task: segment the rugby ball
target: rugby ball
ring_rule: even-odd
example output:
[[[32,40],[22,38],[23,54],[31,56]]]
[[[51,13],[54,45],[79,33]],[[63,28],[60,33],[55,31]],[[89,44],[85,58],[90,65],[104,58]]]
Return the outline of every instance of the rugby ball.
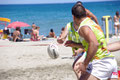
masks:
[[[48,53],[49,56],[53,59],[55,59],[59,57],[58,50],[58,46],[55,44],[50,44],[47,49]]]

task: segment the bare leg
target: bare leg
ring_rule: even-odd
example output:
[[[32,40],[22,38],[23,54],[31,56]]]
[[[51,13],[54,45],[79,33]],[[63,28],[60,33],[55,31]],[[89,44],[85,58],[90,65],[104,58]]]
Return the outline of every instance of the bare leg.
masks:
[[[117,37],[117,26],[114,25],[115,30],[115,34]]]
[[[82,76],[78,79],[81,80],[99,80],[99,79],[92,75],[86,72],[85,74],[81,75]]]
[[[118,36],[120,32],[120,25],[118,25]]]
[[[81,73],[77,73],[73,68],[73,70],[75,73],[77,77],[78,80],[80,75],[81,77]]]
[[[99,80],[99,79],[92,75],[87,72],[85,74],[81,74],[81,72],[78,73],[75,69],[73,69],[78,79],[79,80]]]

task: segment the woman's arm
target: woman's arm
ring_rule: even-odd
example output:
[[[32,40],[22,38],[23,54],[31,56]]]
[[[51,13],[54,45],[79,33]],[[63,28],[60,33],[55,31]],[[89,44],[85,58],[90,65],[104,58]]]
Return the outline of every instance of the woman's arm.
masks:
[[[85,9],[86,11],[87,16],[88,16],[92,17],[97,24],[99,24],[96,16],[91,12],[87,9]]]

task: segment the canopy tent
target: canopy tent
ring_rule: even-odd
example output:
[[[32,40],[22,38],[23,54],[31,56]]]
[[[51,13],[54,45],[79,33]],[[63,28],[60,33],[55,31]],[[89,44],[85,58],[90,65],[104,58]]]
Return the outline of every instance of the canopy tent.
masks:
[[[0,17],[0,25],[4,25],[6,27],[7,26],[7,22],[11,22],[11,20],[7,18]],[[1,37],[0,38],[5,39],[7,39],[8,35],[9,34],[6,34],[4,30],[1,30]],[[7,31],[8,31],[8,30],[7,29]],[[2,34],[3,33],[5,34]]]
[[[0,17],[0,21],[7,22],[11,22],[11,20],[7,18],[4,18]]]
[[[0,17],[0,24],[5,25],[6,28],[7,22],[11,22],[11,20],[7,18]]]

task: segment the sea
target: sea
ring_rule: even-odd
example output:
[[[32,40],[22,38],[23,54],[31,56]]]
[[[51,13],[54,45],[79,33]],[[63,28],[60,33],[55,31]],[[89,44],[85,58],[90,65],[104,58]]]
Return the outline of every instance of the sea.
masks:
[[[38,34],[46,36],[49,34],[51,28],[52,29],[53,29],[56,35],[57,35],[58,37],[61,32],[61,28],[66,26],[66,24],[73,21],[71,11],[72,6],[76,3],[54,3],[52,4],[12,4],[0,5],[0,17],[8,18],[12,20],[11,21],[10,23],[17,21],[19,21],[27,23],[27,24],[32,25],[32,23],[34,23],[38,26],[40,27],[40,33]],[[91,11],[97,18],[101,27],[105,30],[105,20],[102,19],[103,16],[111,16],[112,19],[108,21],[109,23],[109,27],[110,33],[114,34],[114,25],[113,18],[117,10],[118,11],[120,12],[120,1],[107,1],[105,2],[83,2],[83,6],[87,9]],[[31,26],[29,27],[25,27],[21,28],[23,35],[24,33],[24,29],[31,29]],[[4,29],[5,26],[1,24],[0,25],[0,29]],[[7,25],[9,24],[8,22]]]

